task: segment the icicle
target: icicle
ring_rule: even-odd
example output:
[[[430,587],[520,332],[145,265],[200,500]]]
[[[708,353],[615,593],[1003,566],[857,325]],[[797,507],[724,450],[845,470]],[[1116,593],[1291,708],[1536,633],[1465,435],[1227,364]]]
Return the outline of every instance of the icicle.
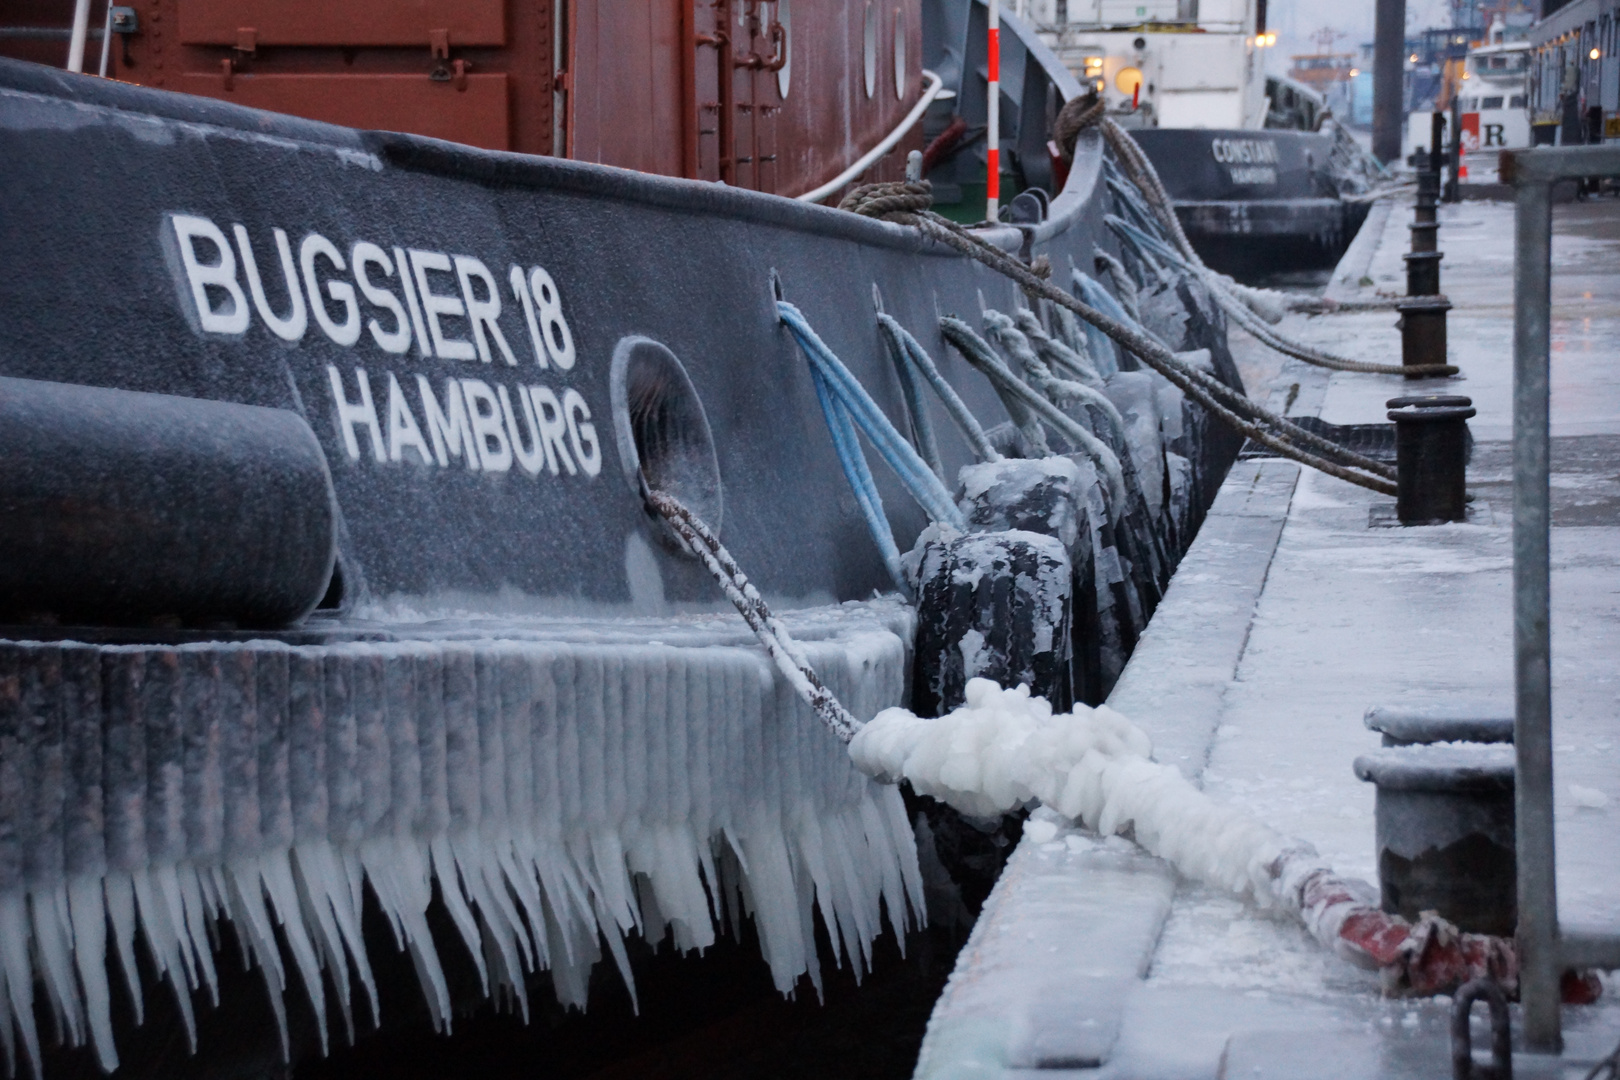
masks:
[[[34,1018],[33,975],[30,964],[29,931],[26,898],[20,893],[0,894],[0,967],[5,979],[5,999],[11,1011],[10,1022],[6,1024],[8,1065],[14,1056],[9,1037],[13,1022],[21,1036],[24,1058],[34,1075],[38,1075],[41,1062],[39,1040]]]
[[[69,913],[73,928],[75,966],[84,990],[86,1011],[91,1040],[101,1067],[106,1072],[117,1070],[119,1063],[111,1024],[111,998],[106,966],[106,907],[100,879],[76,877],[67,886]]]
[[[304,922],[290,863],[285,852],[272,850],[261,857],[259,865],[265,892],[278,922],[281,926],[314,1012],[323,1054],[328,1051],[324,986],[314,948]]]

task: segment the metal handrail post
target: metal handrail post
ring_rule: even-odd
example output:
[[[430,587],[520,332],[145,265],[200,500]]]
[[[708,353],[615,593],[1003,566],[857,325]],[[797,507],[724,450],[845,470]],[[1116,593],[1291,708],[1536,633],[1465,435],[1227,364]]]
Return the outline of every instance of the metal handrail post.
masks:
[[[1561,1052],[1560,979],[1564,967],[1620,957],[1620,936],[1599,930],[1572,935],[1567,950],[1560,938],[1557,908],[1553,769],[1551,732],[1549,510],[1551,203],[1554,182],[1592,176],[1620,176],[1620,144],[1503,152],[1499,174],[1516,188],[1515,269],[1513,506],[1517,893],[1517,944],[1525,1046],[1535,1053]]]
[[[1549,562],[1549,421],[1551,184],[1529,179],[1516,185],[1513,500],[1516,799],[1518,925],[1517,930],[1524,1037],[1528,1050],[1558,1054],[1561,1046],[1551,724]]]

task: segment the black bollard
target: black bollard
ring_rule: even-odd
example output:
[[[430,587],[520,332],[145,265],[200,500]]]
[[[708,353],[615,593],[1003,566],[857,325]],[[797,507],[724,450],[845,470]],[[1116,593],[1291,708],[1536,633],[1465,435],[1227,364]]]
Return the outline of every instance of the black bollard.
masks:
[[[1402,365],[1408,368],[1429,365],[1442,365],[1447,363],[1447,341],[1446,314],[1452,306],[1443,296],[1420,296],[1401,301],[1396,305],[1400,315],[1397,325],[1402,334]],[[1420,374],[1407,376],[1411,378],[1428,377]]]
[[[1375,817],[1382,909],[1416,922],[1423,912],[1432,910],[1465,931],[1511,937],[1516,926],[1516,865],[1513,748],[1503,745],[1454,744],[1387,748],[1355,759],[1355,775],[1377,785]]]
[[[1407,295],[1414,297],[1440,295],[1440,262],[1444,256],[1439,252],[1411,252],[1403,256],[1406,265],[1407,279]]]
[[[1440,226],[1437,221],[1415,221],[1408,226],[1411,233],[1410,249],[1413,253],[1432,252],[1437,250],[1437,233]]]
[[[1477,414],[1468,397],[1437,395],[1389,399],[1387,417],[1396,423],[1397,518],[1404,526],[1466,521],[1466,467],[1468,452],[1467,419]]]

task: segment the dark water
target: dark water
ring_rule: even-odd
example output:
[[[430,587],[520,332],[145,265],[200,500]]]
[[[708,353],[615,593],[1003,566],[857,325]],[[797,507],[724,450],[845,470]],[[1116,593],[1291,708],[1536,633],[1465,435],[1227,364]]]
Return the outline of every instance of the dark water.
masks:
[[[1274,273],[1245,275],[1238,279],[1244,284],[1259,288],[1266,288],[1312,296],[1320,296],[1331,281],[1333,268],[1283,271]]]

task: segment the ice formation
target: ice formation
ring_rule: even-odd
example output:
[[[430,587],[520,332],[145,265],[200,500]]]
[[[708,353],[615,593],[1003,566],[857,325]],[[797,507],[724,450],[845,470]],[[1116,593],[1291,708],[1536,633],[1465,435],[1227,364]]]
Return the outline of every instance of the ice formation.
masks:
[[[194,1044],[193,993],[218,997],[212,920],[228,918],[263,975],[286,1036],[284,993],[300,983],[323,1024],[330,992],[347,1024],[375,1014],[378,997],[360,933],[362,888],[369,882],[400,946],[409,951],[436,1024],[448,1030],[452,1007],[438,949],[466,947],[488,992],[500,989],[526,1014],[523,972],[549,968],[562,1001],[581,1008],[602,939],[630,984],[622,937],[633,932],[689,950],[711,945],[719,927],[751,912],[777,988],[789,994],[806,973],[819,986],[812,911],[818,906],[837,955],[861,971],[883,920],[921,921],[923,898],[913,839],[897,790],[867,779],[740,631],[700,632],[671,623],[657,633],[670,644],[623,644],[581,631],[576,640],[387,641],[292,647],[270,642],[165,648],[5,643],[0,653],[0,1045],[37,1069],[36,984],[66,1043],[92,1045],[104,1069],[118,1066],[110,1014],[111,980],[127,983],[139,1018],[144,997],[135,962],[138,935],[173,994]],[[867,716],[902,696],[909,618],[871,617],[852,604],[800,634],[803,652],[856,715]],[[431,938],[426,915],[436,882],[461,943]]]
[[[1128,830],[1145,849],[1168,860],[1186,875],[1271,902],[1271,865],[1290,844],[1283,836],[1241,810],[1219,804],[1192,785],[1175,767],[1150,761],[1151,741],[1138,727],[1109,707],[1076,705],[1072,713],[1054,714],[1049,704],[1022,686],[1007,690],[984,678],[968,682],[965,705],[944,717],[924,720],[899,707],[882,711],[850,743],[851,756],[862,770],[876,777],[905,778],[918,792],[939,798],[969,816],[990,817],[1036,801],[1106,835]]]
[[[1364,882],[1339,878],[1308,843],[1289,839],[1245,811],[1213,801],[1171,766],[1150,761],[1151,744],[1144,732],[1106,705],[1059,714],[1025,687],[1004,689],[985,679],[968,682],[965,704],[942,718],[923,719],[900,707],[882,711],[853,738],[848,751],[860,769],[875,777],[908,780],[919,792],[935,796],[971,816],[990,817],[1036,801],[1105,835],[1124,833],[1187,876],[1248,896],[1262,906],[1282,908],[1297,917],[1317,941],[1351,963],[1380,970],[1387,992],[1401,994],[1446,993],[1468,979],[1487,974],[1509,986],[1518,974],[1511,940],[1461,932],[1430,913],[1414,925],[1380,910],[1376,890]]]

